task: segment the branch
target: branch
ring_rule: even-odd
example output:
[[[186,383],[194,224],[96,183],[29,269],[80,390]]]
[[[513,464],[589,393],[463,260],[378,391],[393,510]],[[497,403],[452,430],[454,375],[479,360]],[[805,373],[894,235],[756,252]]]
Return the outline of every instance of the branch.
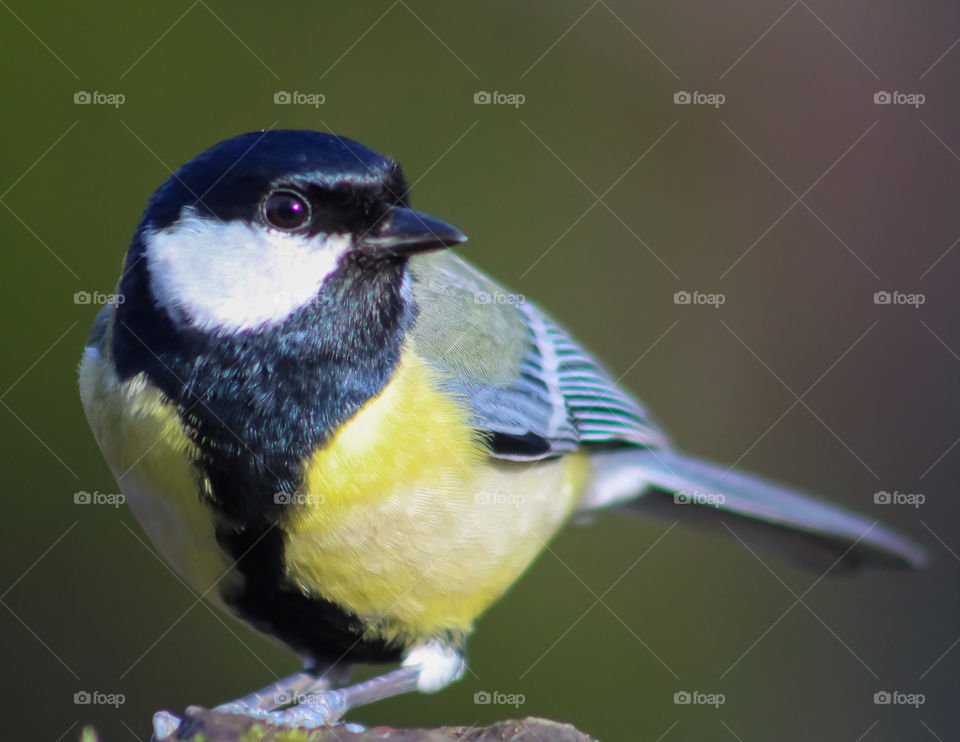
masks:
[[[353,731],[354,725],[337,724],[308,730],[302,728],[270,726],[246,716],[213,711],[197,707],[188,709],[180,725],[168,724],[162,736],[154,736],[152,742],[450,742],[580,742],[598,742],[569,725],[550,720],[531,717],[520,720],[501,721],[486,727],[443,727],[432,729],[395,729],[387,727],[378,727],[362,731]],[[98,736],[89,728],[83,731],[82,742],[97,742]]]

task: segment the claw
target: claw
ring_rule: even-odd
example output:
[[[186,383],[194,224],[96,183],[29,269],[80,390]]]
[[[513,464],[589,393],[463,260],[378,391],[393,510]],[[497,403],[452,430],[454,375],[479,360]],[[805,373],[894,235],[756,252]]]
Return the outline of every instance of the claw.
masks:
[[[182,721],[180,718],[166,711],[159,711],[153,715],[153,740],[162,740],[172,735],[179,727]]]

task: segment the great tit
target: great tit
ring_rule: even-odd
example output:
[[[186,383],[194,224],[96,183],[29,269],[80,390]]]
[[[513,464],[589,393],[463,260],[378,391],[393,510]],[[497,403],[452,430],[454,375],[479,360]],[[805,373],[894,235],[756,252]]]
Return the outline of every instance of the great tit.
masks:
[[[534,304],[518,299],[446,249],[467,239],[456,227],[411,209],[405,178],[397,162],[344,137],[310,131],[276,130],[245,134],[219,143],[181,167],[152,196],[132,241],[114,301],[97,316],[80,368],[81,397],[92,431],[132,510],[158,550],[200,594],[303,656],[307,669],[220,709],[248,713],[278,724],[320,725],[361,704],[410,690],[437,691],[462,675],[465,641],[479,615],[517,580],[560,527],[578,513],[610,507],[677,520],[730,525],[745,542],[777,549],[809,564],[841,567],[922,565],[923,549],[879,523],[831,504],[677,453],[644,409],[568,333]],[[342,670],[356,663],[396,663],[401,667],[351,686]]]

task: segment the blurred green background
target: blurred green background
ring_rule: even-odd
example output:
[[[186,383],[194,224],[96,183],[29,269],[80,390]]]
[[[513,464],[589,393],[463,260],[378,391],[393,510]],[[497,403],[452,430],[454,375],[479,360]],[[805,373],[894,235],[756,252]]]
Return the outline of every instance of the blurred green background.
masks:
[[[228,618],[216,617],[153,556],[129,511],[74,504],[74,492],[117,491],[83,419],[74,371],[96,307],[74,303],[75,292],[110,292],[145,201],[173,168],[222,138],[271,126],[340,132],[399,159],[412,182],[414,204],[458,226],[472,238],[461,253],[562,320],[642,397],[681,448],[795,484],[898,526],[927,545],[935,561],[928,571],[824,578],[772,560],[768,569],[732,540],[604,514],[588,527],[568,527],[516,588],[479,622],[465,679],[442,694],[381,702],[354,715],[364,723],[398,725],[477,724],[528,714],[562,719],[603,740],[951,740],[957,733],[960,513],[956,490],[960,453],[960,327],[958,317],[960,150],[960,12],[955,3],[859,2],[650,2],[326,3],[24,3],[0,7],[4,97],[2,205],[4,366],[0,394],[6,477],[0,570],[5,738],[76,739],[82,723],[94,722],[107,740],[148,739],[152,712],[231,699],[297,668],[297,659]],[[675,705],[675,692],[724,693],[722,707]],[[919,508],[873,503],[880,490],[925,494]],[[674,304],[677,291],[724,294],[720,308]],[[921,707],[874,704],[875,692],[924,693]],[[74,704],[80,691],[125,694],[120,707]],[[923,306],[874,304],[877,290],[924,295]],[[873,103],[878,91],[924,94],[923,106]],[[520,707],[475,704],[480,691],[524,695]],[[673,103],[680,91],[724,94],[722,106]],[[274,104],[278,91],[323,94],[323,105]],[[79,91],[124,95],[122,106],[73,103]],[[524,95],[522,106],[473,103],[479,91]]]

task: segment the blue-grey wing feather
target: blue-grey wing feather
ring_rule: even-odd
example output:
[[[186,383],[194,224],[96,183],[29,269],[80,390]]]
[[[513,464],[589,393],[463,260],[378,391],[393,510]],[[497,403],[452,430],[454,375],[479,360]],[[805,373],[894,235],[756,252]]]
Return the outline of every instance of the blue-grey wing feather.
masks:
[[[661,446],[665,439],[638,403],[622,390],[594,358],[534,305],[504,290],[448,251],[411,260],[414,293],[420,312],[414,333],[419,355],[442,371],[451,392],[463,397],[472,411],[472,423],[479,429],[503,437],[540,441],[540,446],[494,446],[494,455],[510,459],[532,459],[563,454],[591,444]]]

